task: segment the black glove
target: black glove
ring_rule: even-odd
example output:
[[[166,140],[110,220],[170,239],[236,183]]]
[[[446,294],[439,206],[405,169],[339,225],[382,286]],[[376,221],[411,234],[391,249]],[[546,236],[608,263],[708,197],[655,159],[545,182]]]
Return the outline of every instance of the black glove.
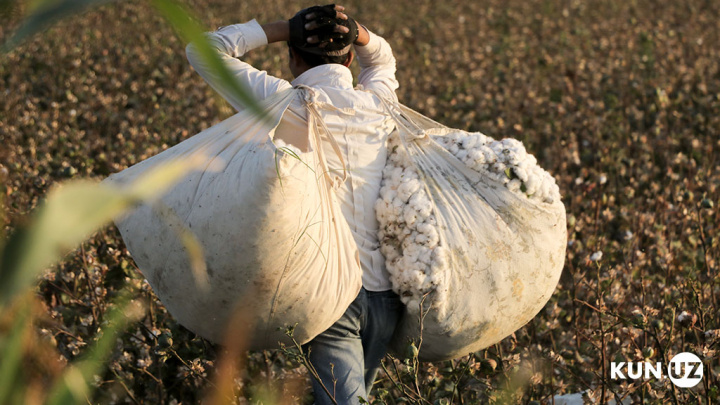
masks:
[[[346,19],[338,18],[334,3],[329,5],[309,7],[297,13],[294,17],[289,20],[290,36],[290,44],[298,48],[311,53],[320,54],[325,54],[342,51],[344,50],[358,38],[358,30],[357,23],[351,18]],[[346,26],[349,30],[348,34],[335,31],[338,25]],[[312,36],[317,36],[318,42],[308,43],[307,39]],[[305,28],[305,25],[314,21],[316,25],[310,30]],[[314,14],[311,19],[306,18],[310,14]]]

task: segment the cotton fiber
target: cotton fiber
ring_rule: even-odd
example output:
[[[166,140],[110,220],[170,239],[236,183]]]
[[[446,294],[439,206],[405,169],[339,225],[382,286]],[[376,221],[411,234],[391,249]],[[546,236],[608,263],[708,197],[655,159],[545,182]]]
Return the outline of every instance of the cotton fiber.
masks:
[[[376,205],[380,242],[393,287],[406,305],[406,310],[393,344],[396,351],[402,353],[409,340],[419,343],[422,331],[421,359],[429,361],[451,359],[489,346],[515,331],[535,316],[549,298],[557,283],[563,266],[566,241],[565,212],[556,183],[551,175],[542,169],[519,141],[512,139],[497,141],[480,133],[470,133],[445,127],[399,104],[387,103],[388,110],[395,118],[399,129],[389,138],[389,151],[379,198]]]

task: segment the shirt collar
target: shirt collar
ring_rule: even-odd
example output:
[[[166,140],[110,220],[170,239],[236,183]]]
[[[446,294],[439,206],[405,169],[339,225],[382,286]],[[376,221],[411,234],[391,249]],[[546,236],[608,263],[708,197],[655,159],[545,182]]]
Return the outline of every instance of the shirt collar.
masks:
[[[328,86],[349,89],[353,89],[353,78],[350,69],[340,64],[332,63],[317,66],[305,71],[292,81],[293,86],[303,85],[310,87],[319,87]]]

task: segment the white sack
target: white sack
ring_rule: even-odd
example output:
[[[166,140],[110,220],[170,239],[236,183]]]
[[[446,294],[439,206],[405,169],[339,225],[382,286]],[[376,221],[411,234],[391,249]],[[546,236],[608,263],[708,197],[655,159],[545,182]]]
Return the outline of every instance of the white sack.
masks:
[[[288,342],[284,328],[297,324],[293,337],[302,345],[333,324],[342,315],[361,287],[361,273],[355,244],[332,190],[313,121],[316,115],[308,113],[310,151],[286,153],[273,144],[272,139],[283,114],[292,101],[303,103],[307,91],[293,89],[273,96],[262,103],[272,120],[266,123],[249,111],[242,112],[153,157],[110,177],[107,181],[121,184],[141,176],[154,165],[201,154],[206,163],[205,170],[196,170],[174,187],[154,206],[144,205],[116,222],[130,253],[159,298],[178,322],[209,340],[222,343],[227,323],[236,311],[242,311],[243,317],[251,322],[251,349],[277,348],[277,341]],[[188,254],[179,236],[181,227],[187,227],[202,245],[207,269],[206,274],[194,275]]]
[[[404,353],[410,339],[419,342],[421,309],[424,317],[419,358],[425,362],[456,358],[492,345],[526,324],[542,309],[556,287],[563,267],[566,243],[566,226],[565,211],[554,179],[537,165],[534,157],[526,153],[520,142],[513,140],[495,141],[479,133],[473,134],[445,127],[401,105],[388,103],[388,109],[395,117],[399,130],[390,137],[387,163],[376,211],[380,227],[379,237],[393,287],[406,305],[406,310],[392,345],[395,352]]]

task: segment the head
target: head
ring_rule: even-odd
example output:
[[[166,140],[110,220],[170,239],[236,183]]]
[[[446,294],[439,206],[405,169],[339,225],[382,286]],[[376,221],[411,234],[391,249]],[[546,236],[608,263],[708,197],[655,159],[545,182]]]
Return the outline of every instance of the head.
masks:
[[[304,72],[310,69],[321,65],[334,63],[349,67],[354,58],[353,52],[349,51],[343,55],[319,55],[306,52],[288,43],[289,59],[289,67],[293,77],[297,77]]]
[[[295,77],[307,70],[317,66],[334,63],[349,66],[353,59],[351,48],[357,37],[357,26],[355,22],[342,14],[344,18],[340,18],[340,13],[336,12],[335,5],[328,5],[324,6],[315,6],[300,11],[290,20],[289,61],[290,70]]]

